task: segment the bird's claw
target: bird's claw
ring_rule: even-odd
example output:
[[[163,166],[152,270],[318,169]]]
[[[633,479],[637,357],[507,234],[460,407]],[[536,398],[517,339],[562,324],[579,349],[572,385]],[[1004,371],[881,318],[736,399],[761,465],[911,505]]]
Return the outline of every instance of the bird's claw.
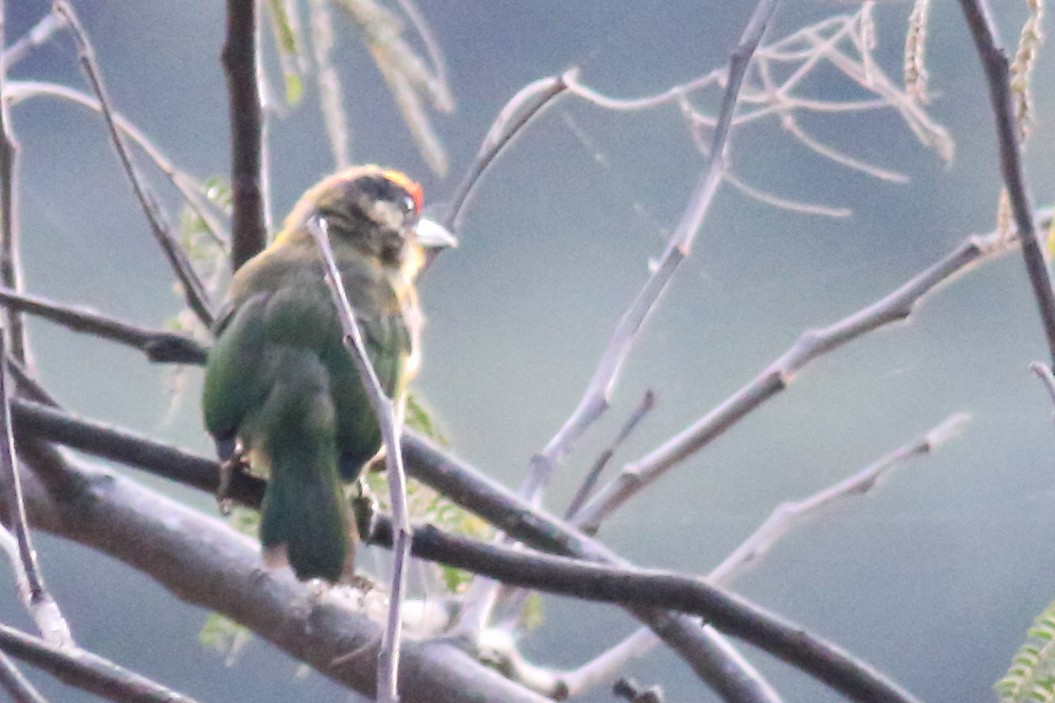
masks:
[[[239,451],[235,451],[231,456],[220,464],[220,473],[216,496],[217,505],[221,515],[227,516],[231,513],[232,501],[229,494],[235,472],[244,471],[248,466],[243,454]]]

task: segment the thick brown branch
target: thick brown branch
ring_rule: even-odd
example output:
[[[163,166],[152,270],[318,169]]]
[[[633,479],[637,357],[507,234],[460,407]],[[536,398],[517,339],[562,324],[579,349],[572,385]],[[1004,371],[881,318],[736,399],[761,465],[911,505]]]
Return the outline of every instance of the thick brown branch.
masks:
[[[266,231],[261,177],[262,129],[262,110],[257,75],[256,61],[257,21],[255,0],[227,0],[227,27],[222,59],[227,79],[232,140],[232,159],[231,182],[233,200],[231,269],[236,270],[266,246]]]

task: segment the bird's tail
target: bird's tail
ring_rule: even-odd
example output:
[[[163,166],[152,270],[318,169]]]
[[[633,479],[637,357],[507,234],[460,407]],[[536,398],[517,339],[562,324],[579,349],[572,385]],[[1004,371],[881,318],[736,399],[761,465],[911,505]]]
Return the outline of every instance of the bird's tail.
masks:
[[[355,523],[351,521],[338,472],[334,410],[324,370],[313,355],[289,350],[282,352],[281,370],[261,413],[264,444],[260,449],[269,471],[269,480],[263,501],[261,531],[265,561],[272,564],[287,561],[299,579],[322,578],[335,583],[353,574],[355,548],[358,540]]]

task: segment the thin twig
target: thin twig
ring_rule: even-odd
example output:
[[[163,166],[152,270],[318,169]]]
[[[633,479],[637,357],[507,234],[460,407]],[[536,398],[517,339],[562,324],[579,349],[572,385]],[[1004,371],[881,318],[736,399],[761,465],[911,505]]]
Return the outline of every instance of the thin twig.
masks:
[[[276,97],[268,79],[266,66],[263,55],[264,43],[260,36],[255,31],[253,36],[255,69],[257,88],[257,93],[260,99],[259,169],[259,188],[263,218],[263,228],[266,244],[266,234],[272,230],[271,201],[270,195],[271,185],[270,127],[272,118],[281,114],[282,100]]]
[[[0,651],[0,687],[8,693],[14,703],[47,703],[47,701],[15,665],[13,661],[5,654]]]
[[[1007,57],[999,42],[995,25],[984,0],[960,0],[960,4],[973,39],[986,76],[992,109],[995,117],[1003,180],[1008,193],[1026,268],[1040,314],[1050,354],[1055,363],[1055,296],[1052,289],[1052,282],[1035,229],[1028,187],[1024,174],[1021,151],[1009,84],[1009,65]]]
[[[16,64],[26,57],[32,49],[42,46],[48,42],[64,25],[63,19],[52,10],[20,38],[4,50],[2,59],[8,68]]]
[[[916,700],[887,678],[836,648],[748,602],[696,579],[635,569],[596,541],[577,532],[558,519],[532,507],[505,488],[423,438],[408,432],[404,438],[407,466],[414,476],[517,538],[536,546],[593,561],[608,562],[612,568],[491,545],[443,533],[433,527],[422,528],[421,537],[413,542],[416,555],[482,571],[521,586],[575,594],[581,585],[584,597],[618,601],[633,599],[648,602],[654,592],[685,610],[704,612],[716,624],[776,655],[799,660],[795,665],[850,695],[868,689],[858,700],[906,702]],[[215,491],[219,475],[216,462],[187,454],[156,442],[72,417],[64,412],[16,399],[13,405],[18,431],[139,467],[207,491]],[[259,507],[263,494],[263,481],[248,476],[243,479],[255,489],[235,499]],[[391,534],[391,523],[381,518],[376,539]],[[129,481],[114,477],[107,485]],[[837,670],[847,674],[831,682]],[[680,621],[667,617],[668,627]],[[633,610],[643,615],[651,609]],[[797,641],[802,647],[788,647]]]
[[[117,127],[106,88],[96,60],[94,50],[73,8],[64,0],[56,0],[54,7],[64,18],[76,43],[81,65],[98,100],[117,156],[149,223],[152,233],[181,284],[187,304],[206,327],[211,327],[213,320],[207,293],[184,251],[180,246],[166,223],[158,206],[135,168],[121,132]]]
[[[873,489],[884,475],[909,458],[927,454],[959,432],[970,416],[964,413],[956,413],[923,435],[891,452],[843,480],[801,500],[785,502],[776,507],[767,519],[736,549],[708,574],[708,581],[712,583],[727,583],[748,565],[758,560],[777,542],[793,529],[799,526],[816,512],[840,500],[864,495]]]
[[[520,494],[533,506],[538,506],[556,465],[576,441],[605,411],[619,373],[635,342],[637,335],[680,263],[688,254],[721,181],[725,163],[724,151],[739,93],[750,59],[779,3],[775,0],[759,0],[729,61],[727,82],[710,151],[712,158],[704,170],[658,265],[620,320],[577,407],[541,452],[532,457]],[[458,624],[459,632],[479,631],[489,619],[497,598],[498,584],[478,580],[466,595],[465,608]],[[720,685],[736,667],[727,661],[724,665],[715,665],[711,682]],[[719,648],[711,646],[709,654],[720,658]]]
[[[574,76],[576,72],[572,70],[559,77],[547,77],[530,83],[515,94],[500,111],[484,139],[474,162],[459,184],[451,203],[441,222],[448,230],[457,233],[460,229],[462,215],[472,193],[482,176],[501,153],[532,119],[539,115],[552,101],[567,89],[567,76]]]
[[[204,363],[206,351],[202,345],[190,337],[166,331],[142,328],[101,314],[87,308],[62,305],[42,298],[0,288],[0,304],[10,309],[22,311],[42,317],[77,332],[88,334],[136,348],[145,353],[148,359],[155,362],[200,364]]]
[[[309,0],[310,29],[312,40],[312,56],[315,66],[316,83],[320,110],[337,170],[342,170],[350,164],[350,139],[347,116],[343,106],[343,90],[332,57],[334,46],[334,36],[333,19],[328,0]]]
[[[119,703],[195,703],[194,699],[172,690],[149,679],[81,648],[63,649],[0,623],[0,650],[10,655],[48,672],[67,684]]]
[[[809,517],[840,500],[864,495],[873,489],[884,475],[906,460],[932,451],[956,434],[969,418],[965,413],[957,413],[911,442],[882,457],[854,474],[803,499],[779,505],[761,525],[725,559],[707,574],[707,582],[714,585],[726,586],[750,564],[755,564],[777,543],[793,530],[803,525]],[[576,669],[558,676],[570,696],[574,696],[603,681],[610,680],[626,667],[629,661],[644,655],[659,642],[649,628],[641,628],[622,641]]]
[[[20,478],[20,471],[16,460],[9,394],[7,386],[6,341],[0,333],[0,482],[5,520],[17,544],[18,561],[13,561],[20,593],[24,604],[44,639],[56,647],[69,647],[73,645],[71,631],[56,602],[46,588],[37,559],[28,525]]]
[[[18,144],[13,129],[8,108],[4,101],[0,99],[0,284],[10,289],[21,290],[20,241],[18,192],[19,182]],[[26,358],[26,340],[23,318],[18,312],[8,309],[6,317],[6,330],[12,355],[23,363]],[[0,51],[6,46],[6,9],[4,1],[0,0]],[[4,51],[0,56],[0,97],[6,88],[7,65],[7,55]]]
[[[522,491],[532,504],[538,503],[556,465],[573,444],[606,410],[617,378],[642,326],[671,280],[679,264],[688,255],[721,181],[726,162],[725,149],[739,92],[751,58],[778,4],[778,0],[761,0],[756,7],[729,61],[727,82],[710,148],[711,159],[700,178],[678,225],[658,265],[618,324],[577,407],[542,451],[533,458]]]
[[[785,389],[796,374],[810,362],[877,328],[908,318],[922,298],[936,287],[972,265],[996,253],[1008,250],[995,232],[989,236],[969,236],[953,251],[883,298],[827,327],[805,330],[794,344],[761,373],[697,421],[640,459],[627,465],[615,479],[600,490],[575,519],[575,523],[587,531],[596,530],[605,519],[628,500],[680,462],[711,442],[764,402]]]
[[[1047,390],[1053,405],[1055,405],[1055,375],[1049,367],[1040,362],[1032,362],[1029,367],[1040,379]]]
[[[600,455],[585,477],[580,487],[570,503],[565,513],[565,519],[571,519],[590,496],[600,475],[615,454],[615,450],[626,440],[645,416],[650,413],[655,406],[655,394],[650,388],[645,394],[642,400],[609,445]]]
[[[257,39],[256,0],[227,0],[227,23],[222,59],[227,79],[232,140],[232,160],[231,183],[233,200],[231,269],[235,270],[265,248],[267,237],[261,179],[261,166],[262,112],[256,68],[255,46]]]
[[[385,449],[387,476],[390,492],[390,501],[395,527],[394,558],[388,618],[383,647],[378,664],[378,702],[383,703],[398,703],[398,677],[402,620],[400,615],[405,587],[405,568],[412,545],[412,533],[406,501],[406,483],[401,444],[402,429],[393,401],[385,393],[370,360],[340,273],[336,265],[330,243],[327,222],[324,218],[312,218],[307,225],[324,260],[328,286],[337,309],[343,332],[343,341],[358,371],[365,391],[378,422]]]
[[[229,248],[227,231],[211,209],[215,206],[206,198],[207,186],[176,166],[168,156],[134,124],[119,112],[111,111],[116,127],[137,145],[179,192],[189,207],[202,221],[211,239],[226,252]],[[73,88],[55,83],[32,81],[9,81],[4,88],[3,97],[13,107],[24,101],[36,97],[51,97],[71,102],[102,114],[103,110],[102,103],[97,99]]]

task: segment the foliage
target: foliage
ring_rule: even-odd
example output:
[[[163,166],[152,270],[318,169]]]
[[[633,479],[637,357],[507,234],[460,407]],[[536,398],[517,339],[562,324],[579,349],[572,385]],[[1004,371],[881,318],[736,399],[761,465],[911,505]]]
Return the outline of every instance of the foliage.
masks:
[[[994,687],[1001,703],[1049,702],[1055,700],[1055,602],[1053,602],[1037,617],[1032,626],[1027,632],[1027,639],[1013,657],[1011,666],[1005,676],[996,683]]]

